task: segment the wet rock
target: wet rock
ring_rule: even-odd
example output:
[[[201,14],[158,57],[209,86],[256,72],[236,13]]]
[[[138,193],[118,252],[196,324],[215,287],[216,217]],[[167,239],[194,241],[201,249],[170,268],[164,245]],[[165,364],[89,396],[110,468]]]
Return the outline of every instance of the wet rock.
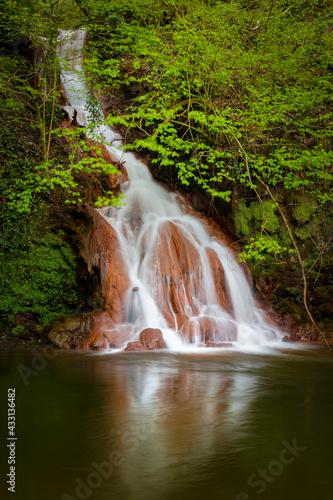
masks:
[[[282,338],[282,342],[289,343],[293,343],[294,341],[287,335]]]
[[[293,331],[290,335],[290,337],[293,342],[297,342],[301,340],[302,335],[298,333],[294,332]]]
[[[70,349],[72,344],[76,342],[77,339],[76,336],[72,336],[70,333],[65,331],[66,330],[60,329],[62,330],[51,330],[48,335],[49,340],[55,345],[59,347],[60,348],[66,349]]]
[[[26,331],[31,332],[35,332],[38,327],[39,323],[39,316],[36,314],[29,312],[18,312],[15,316],[14,321],[14,325],[17,326],[22,326],[25,330]]]
[[[161,330],[157,329],[148,328],[143,330],[140,334],[140,340],[138,341],[128,343],[124,351],[143,351],[154,350],[165,349],[166,347]]]
[[[135,352],[140,351],[147,351],[147,350],[143,343],[139,341],[134,341],[136,342],[129,342],[126,347],[125,350],[125,351],[129,352],[131,351]]]
[[[237,341],[237,326],[233,321],[223,320],[203,315],[191,318],[183,325],[181,332],[185,338],[191,343],[204,342],[230,342]]]
[[[255,287],[259,294],[262,299],[271,301],[273,296],[274,290],[275,292],[276,287],[277,286],[273,287],[268,278],[265,279],[261,276],[257,276],[255,282]]]
[[[207,342],[205,343],[205,347],[216,348],[232,348],[233,346],[233,344],[232,343],[222,342],[215,342],[211,341],[213,342]]]
[[[88,336],[93,324],[94,314],[87,314],[82,316],[68,317],[65,321],[61,322],[58,321],[53,324],[51,330],[48,334],[48,337],[51,342],[61,348],[67,349],[79,347],[82,341],[83,337]]]
[[[229,294],[227,294],[227,289],[225,279],[225,275],[223,267],[215,251],[211,248],[207,248],[206,251],[210,266],[213,280],[219,302],[222,307],[226,310],[230,310],[231,304],[231,300]]]
[[[157,232],[153,234],[147,232],[143,241],[143,249],[141,261],[141,266],[149,264],[149,268],[155,270],[148,278],[149,285],[153,295],[170,327],[175,328],[174,315],[186,314],[186,308],[190,307],[194,315],[199,313],[194,297],[200,298],[204,303],[205,299],[205,293],[203,270],[200,254],[192,242],[196,237],[192,234],[187,235],[180,231],[175,223],[167,221],[160,224]],[[153,249],[149,248],[152,243],[154,237]],[[150,250],[147,256],[148,249]]]
[[[148,350],[162,349],[166,349],[166,345],[163,339],[163,335],[161,331],[162,330],[156,329],[148,328],[143,330],[140,334],[140,341],[146,346]]]
[[[133,329],[132,326],[120,325],[116,325],[114,329],[110,331],[104,331],[104,335],[108,342],[108,347],[114,349],[122,348],[125,343],[131,338]]]
[[[105,300],[105,309],[114,323],[122,324],[125,320],[125,311],[123,307],[124,299],[127,291],[131,285],[126,264],[122,256],[116,232],[100,215],[96,210],[91,209],[90,211],[93,215],[96,227],[91,234],[86,247],[83,252],[85,260],[88,262],[88,269],[91,270],[92,266],[98,267],[100,270],[102,288]]]
[[[96,312],[92,314],[92,327],[88,338],[83,341],[79,348],[86,350],[92,349],[93,350],[101,350],[109,348],[120,348],[130,339],[133,327],[124,325],[115,325],[106,311],[101,312]]]
[[[189,317],[185,314],[181,313],[176,316],[176,328],[179,332],[181,330],[183,326],[189,319]]]

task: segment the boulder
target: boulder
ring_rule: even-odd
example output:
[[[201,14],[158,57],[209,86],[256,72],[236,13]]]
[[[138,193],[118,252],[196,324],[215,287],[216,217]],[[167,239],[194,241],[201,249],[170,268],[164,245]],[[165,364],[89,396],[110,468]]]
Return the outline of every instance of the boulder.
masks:
[[[86,350],[90,349],[95,350],[100,350],[108,348],[120,348],[131,338],[132,330],[132,326],[124,325],[115,325],[111,319],[107,311],[102,311],[93,313],[93,320],[92,327],[88,339],[84,340],[80,346],[81,349]]]
[[[152,328],[148,328],[143,330],[140,334],[140,340],[138,341],[128,343],[124,351],[143,351],[154,350],[165,349],[166,347],[161,330]]]
[[[302,336],[301,334],[295,332],[291,332],[293,333],[290,333],[290,337],[293,342],[299,342],[301,340]]]
[[[88,336],[92,327],[94,319],[94,314],[89,313],[81,316],[72,316],[61,322],[57,321],[53,324],[51,330],[48,334],[48,337],[51,342],[61,348],[66,349],[79,347],[85,337]]]
[[[138,341],[134,341],[136,342],[129,342],[124,350],[128,352],[133,351],[147,351],[146,347],[144,346],[142,342]]]
[[[163,339],[163,335],[161,331],[162,330],[156,329],[148,328],[143,330],[140,334],[140,341],[146,346],[148,350],[162,349],[166,348],[166,345]]]

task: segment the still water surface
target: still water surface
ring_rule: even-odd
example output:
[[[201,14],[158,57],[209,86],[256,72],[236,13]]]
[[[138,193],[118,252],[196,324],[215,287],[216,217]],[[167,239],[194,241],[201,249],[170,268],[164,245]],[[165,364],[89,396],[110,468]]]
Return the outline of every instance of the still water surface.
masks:
[[[333,356],[323,348],[313,348],[306,350],[288,350],[263,354],[230,353],[226,354],[184,355],[163,353],[102,355],[60,353],[34,376],[27,377],[25,385],[17,369],[32,366],[34,353],[0,353],[1,387],[1,498],[14,498],[18,500],[71,500],[76,499],[109,500],[216,500],[331,500],[333,496]],[[8,387],[16,387],[16,494],[6,491],[7,458],[6,439],[6,401]]]

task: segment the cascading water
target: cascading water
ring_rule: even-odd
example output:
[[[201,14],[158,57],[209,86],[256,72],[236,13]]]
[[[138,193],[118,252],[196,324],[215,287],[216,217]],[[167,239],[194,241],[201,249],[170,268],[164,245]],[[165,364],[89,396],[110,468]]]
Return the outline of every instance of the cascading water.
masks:
[[[168,192],[154,181],[147,167],[132,154],[122,150],[120,136],[105,125],[100,125],[97,134],[102,135],[112,157],[124,163],[129,179],[121,186],[126,198],[126,206],[102,208],[99,212],[115,232],[128,278],[128,285],[123,297],[122,319],[115,321],[117,331],[130,332],[127,341],[136,339],[144,328],[157,328],[161,330],[168,349],[183,350],[190,346],[224,345],[231,342],[239,346],[249,347],[273,343],[281,338],[281,333],[273,326],[268,324],[262,312],[255,307],[248,282],[232,252],[224,243],[219,235],[203,220],[195,216],[193,211],[177,196]],[[62,71],[62,82],[69,106],[64,107],[71,116],[76,109],[78,123],[88,125],[94,120],[89,112],[88,99],[81,62],[85,31],[79,30],[74,33],[60,32],[60,56],[65,63],[66,69]]]

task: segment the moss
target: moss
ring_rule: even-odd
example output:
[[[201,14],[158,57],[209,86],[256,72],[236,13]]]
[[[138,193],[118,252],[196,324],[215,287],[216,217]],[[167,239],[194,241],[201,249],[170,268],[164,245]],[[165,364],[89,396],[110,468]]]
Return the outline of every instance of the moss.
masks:
[[[0,310],[4,322],[8,324],[13,321],[15,315],[19,312],[30,312],[38,315],[42,324],[48,324],[61,314],[67,314],[75,310],[78,299],[76,289],[76,257],[67,243],[65,243],[59,235],[48,233],[43,237],[32,239],[26,247],[14,253],[9,253],[0,265],[1,277],[0,289],[1,293]]]
[[[251,209],[247,207],[244,199],[240,199],[238,202],[236,207],[235,218],[234,217],[237,232],[241,238],[250,238],[251,231],[249,223],[252,217]]]
[[[320,230],[320,226],[319,222],[317,218],[314,218],[314,219],[304,226],[296,229],[295,232],[296,236],[301,240],[307,240],[307,239],[315,237]]]
[[[17,325],[16,327],[11,330],[11,335],[14,336],[21,336],[19,335],[25,331],[25,328],[21,325]]]
[[[250,211],[251,210],[255,225],[260,226],[264,218],[265,224],[265,230],[271,232],[277,231],[280,225],[277,215],[275,213],[275,208],[274,204],[270,201],[263,201],[263,208],[260,203],[256,202],[252,202],[249,207]],[[262,213],[264,208],[264,214]]]
[[[275,213],[275,207],[273,203],[267,200],[263,202],[263,207],[259,202],[255,201],[251,202],[247,207],[246,199],[242,198],[237,202],[234,219],[237,232],[241,238],[259,237],[259,230],[264,222],[264,226],[266,233],[275,233],[279,231],[281,226],[278,217]]]
[[[237,203],[234,220],[238,234],[243,238],[248,238],[252,236],[258,235],[258,228],[260,228],[264,218],[265,230],[272,233],[277,231],[280,227],[279,219],[275,213],[275,205],[270,201],[264,201],[263,206],[258,201],[251,202],[248,207],[244,198],[242,198]]]
[[[309,197],[305,197],[301,199],[300,203],[295,206],[293,210],[293,215],[296,220],[302,223],[305,223],[309,221],[313,213],[314,213],[318,206],[318,204],[316,200],[308,198]]]

